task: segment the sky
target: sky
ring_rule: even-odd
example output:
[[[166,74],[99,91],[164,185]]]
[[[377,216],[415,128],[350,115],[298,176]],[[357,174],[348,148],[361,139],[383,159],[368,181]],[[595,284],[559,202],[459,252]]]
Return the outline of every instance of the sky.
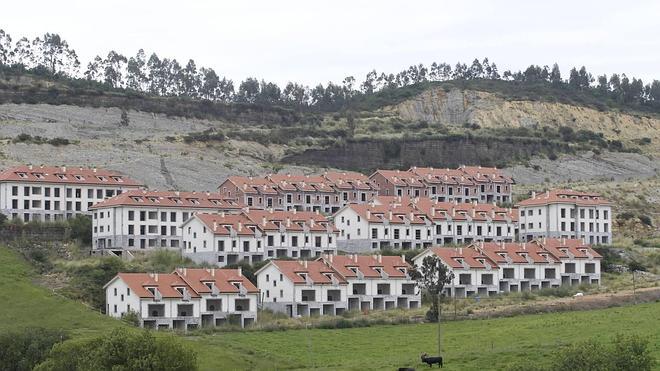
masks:
[[[454,64],[459,61],[469,64],[476,57],[496,63],[500,71],[525,69],[529,64],[550,65],[557,61],[565,77],[572,66],[585,66],[593,75],[623,73],[648,81],[660,78],[660,1],[588,1],[466,1],[362,0],[306,1],[284,0],[271,1],[133,0],[94,1],[66,0],[5,0],[0,6],[0,27],[17,39],[25,35],[30,39],[48,32],[59,33],[77,52],[84,65],[96,55],[105,55],[112,49],[130,57],[142,48],[149,54],[154,51],[161,57],[175,57],[182,65],[192,58],[200,66],[212,67],[221,75],[237,81],[250,76],[282,84],[293,80],[311,86],[329,81],[340,82],[347,76],[355,76],[359,82],[373,68],[380,72],[395,73],[413,64],[439,62]]]

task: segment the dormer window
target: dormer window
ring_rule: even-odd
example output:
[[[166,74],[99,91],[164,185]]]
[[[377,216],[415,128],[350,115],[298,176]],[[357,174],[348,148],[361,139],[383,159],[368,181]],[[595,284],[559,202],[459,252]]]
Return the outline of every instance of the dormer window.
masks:
[[[84,177],[80,175],[74,175],[74,178],[79,181],[83,181],[84,179]]]
[[[232,282],[233,287],[234,286],[238,289],[240,289],[241,285],[241,283],[239,282]]]
[[[193,204],[200,204],[199,200],[195,198],[191,198],[187,200],[189,201],[189,202]]]
[[[33,173],[34,176],[39,179],[44,179],[44,174],[42,173]]]
[[[103,176],[97,176],[97,179],[101,181],[106,182],[107,180],[107,178]]]
[[[155,291],[156,291],[155,287],[147,287],[146,289],[153,295],[155,296]]]
[[[27,174],[25,173],[17,173],[17,175],[21,178],[27,178]]]
[[[157,198],[155,197],[148,197],[148,200],[153,203],[159,202]]]
[[[119,182],[123,182],[123,179],[121,177],[117,176],[113,176],[111,177],[113,181]]]
[[[181,199],[176,197],[172,197],[171,199],[170,197],[170,200],[177,204],[181,204],[182,203]]]
[[[137,196],[135,197],[131,197],[131,199],[135,202],[144,202],[142,198],[141,197],[137,197]]]
[[[206,282],[205,284],[208,288],[212,290],[213,288],[213,284],[214,286],[213,282]]]
[[[184,295],[185,289],[184,287],[175,287],[176,290],[182,295]]]
[[[355,274],[357,274],[358,270],[356,267],[349,267],[349,270],[353,272]]]
[[[67,177],[63,174],[56,174],[57,178],[59,178],[61,180],[67,180]]]

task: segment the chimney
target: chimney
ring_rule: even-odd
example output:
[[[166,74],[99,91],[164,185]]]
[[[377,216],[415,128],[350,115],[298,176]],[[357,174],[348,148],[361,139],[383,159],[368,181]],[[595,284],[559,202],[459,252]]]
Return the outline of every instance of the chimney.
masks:
[[[491,218],[495,218],[495,210],[493,209],[491,209]]]
[[[307,260],[303,260],[303,265],[306,270],[308,267],[308,262]]]
[[[67,168],[65,167],[67,166],[62,166],[61,169],[62,172],[65,173]]]
[[[411,211],[410,214],[410,220],[413,221],[414,219],[414,212]]]
[[[319,209],[316,209],[315,213],[317,214],[315,215],[320,215],[320,213]]]
[[[532,191],[531,196],[532,199],[536,198],[536,192],[534,191]]]
[[[286,219],[286,227],[291,227],[291,220],[288,216]]]
[[[354,263],[355,261],[357,264],[358,260],[358,256],[359,255],[355,254],[353,256]]]
[[[456,215],[456,209],[454,208],[452,208],[452,217],[455,217]]]
[[[542,239],[542,242],[545,246],[546,242],[546,239],[545,235]]]
[[[477,206],[477,202],[478,201],[474,200],[472,201],[472,205],[476,207]]]
[[[526,242],[523,242],[522,245],[522,249],[525,250],[526,250]]]
[[[382,255],[380,254],[378,254],[377,257],[379,263],[382,263]]]
[[[292,213],[295,215],[297,212],[296,208],[293,208]]]
[[[402,262],[405,263],[406,263],[405,255],[402,254],[401,257]]]
[[[242,277],[242,267],[239,266],[237,269],[238,273],[237,271],[239,277]]]
[[[393,219],[393,215],[392,211],[389,211],[389,220],[391,221]]]
[[[221,218],[225,218],[225,212],[224,211],[220,213]]]
[[[550,192],[548,191],[550,190],[546,191],[546,196],[544,197],[549,198]]]
[[[212,268],[211,271],[211,276],[214,277],[215,277],[215,268]]]
[[[242,230],[242,222],[238,222],[238,232],[240,233]]]
[[[33,169],[33,165],[31,163],[29,166],[28,164],[28,169],[31,170]]]
[[[217,222],[214,221],[213,224],[213,231],[216,231],[217,229]]]
[[[266,226],[267,222],[267,220],[265,216],[263,216],[262,219],[262,225],[265,226]]]
[[[315,226],[315,222],[313,218],[310,218],[310,227],[314,227]]]
[[[370,220],[371,218],[371,211],[369,210],[367,210],[367,220]]]
[[[187,274],[187,268],[183,267],[185,268],[182,268],[183,272],[183,275],[186,276]]]
[[[436,211],[435,207],[432,207],[431,210],[431,216],[434,217],[435,217],[435,213]]]
[[[463,248],[461,248],[463,247],[459,248],[459,253],[462,257],[463,253]]]
[[[471,215],[473,218],[476,217],[476,208],[472,208],[471,211]]]
[[[246,213],[249,213],[250,211],[250,210],[249,206],[246,206],[244,210],[245,210]]]
[[[154,273],[154,281],[157,282],[158,282],[158,273]]]
[[[174,192],[175,196],[180,196],[180,192],[178,191],[176,191]]]
[[[329,260],[332,264],[333,260],[333,254],[329,254],[328,257]]]

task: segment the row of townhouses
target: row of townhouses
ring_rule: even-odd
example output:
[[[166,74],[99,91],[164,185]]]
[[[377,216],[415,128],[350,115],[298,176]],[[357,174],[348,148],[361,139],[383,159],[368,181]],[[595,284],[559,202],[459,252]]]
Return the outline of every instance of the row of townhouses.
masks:
[[[228,199],[243,203],[249,207],[267,209],[272,208],[278,210],[318,211],[328,214],[334,213],[343,206],[349,203],[364,203],[378,195],[378,190],[370,180],[363,174],[351,172],[327,172],[318,176],[283,174],[271,174],[262,178],[231,176],[218,187],[219,192]]]
[[[119,318],[130,312],[137,313],[140,326],[155,329],[187,329],[203,326],[216,326],[226,324],[231,324],[243,327],[257,321],[257,306],[260,292],[242,273],[240,269],[200,269],[180,268],[169,274],[159,273],[119,273],[104,286],[106,293],[106,315]]]
[[[338,249],[351,252],[365,252],[373,249],[396,248],[424,248],[434,245],[456,244],[469,243],[473,241],[515,241],[518,225],[518,214],[516,209],[502,208],[494,204],[471,202],[444,202],[426,197],[413,198],[396,196],[380,196],[365,204],[349,204],[338,211],[333,217],[335,224],[340,232],[338,242]]]
[[[180,268],[170,274],[156,273],[119,273],[104,286],[106,293],[106,314],[118,318],[135,311],[142,327],[157,329],[189,329],[202,326],[216,326],[227,324],[245,326],[257,321],[257,307],[284,313],[290,316],[338,315],[347,310],[382,310],[398,308],[418,308],[421,304],[421,296],[409,274],[411,267],[403,257],[374,255],[364,256],[353,255],[339,256],[328,254],[314,260],[272,260],[256,273],[258,288],[243,276],[240,269],[202,269]]]
[[[413,167],[407,171],[395,170],[377,170],[368,178],[378,187],[380,195],[391,196],[426,197],[443,201],[470,202],[474,201],[482,203],[503,202],[511,202],[512,187],[514,183],[512,178],[502,173],[499,169],[477,166],[462,166],[457,169],[444,169]]]
[[[138,182],[113,171],[92,168],[40,166],[25,165],[10,168],[0,172],[0,211],[12,219],[20,219],[24,221],[50,221],[68,219],[78,214],[88,214],[90,207],[100,201],[120,194],[128,190],[138,189],[143,186]]]
[[[532,241],[515,243],[503,242],[475,242],[466,247],[452,248],[434,247],[426,250],[412,260],[418,268],[426,257],[434,255],[454,275],[453,279],[444,289],[445,296],[465,297],[476,296],[485,297],[506,292],[532,291],[547,288],[554,288],[563,285],[600,284],[600,263],[602,257],[581,239],[551,238],[541,238]]]
[[[183,254],[195,261],[218,265],[233,264],[241,261],[256,263],[264,260],[284,257],[309,259],[326,254],[336,253],[338,231],[328,219],[318,212],[292,211],[257,210],[246,208],[238,214],[218,214],[198,213],[183,223]]]

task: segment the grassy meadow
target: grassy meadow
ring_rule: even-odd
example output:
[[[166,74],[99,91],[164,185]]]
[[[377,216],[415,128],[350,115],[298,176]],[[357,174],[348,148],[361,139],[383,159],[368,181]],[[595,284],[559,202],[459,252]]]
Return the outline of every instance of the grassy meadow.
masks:
[[[219,332],[212,334],[197,333],[184,338],[196,349],[201,370],[289,369],[364,370],[394,369],[406,366],[421,369],[427,367],[419,362],[420,352],[435,354],[437,330],[436,324],[408,324],[404,325],[383,325],[359,328],[335,329],[306,329],[278,331]],[[652,353],[656,360],[660,359],[660,302],[600,310],[522,316],[506,318],[449,322],[443,325],[445,368],[449,370],[500,369],[521,361],[541,363],[547,362],[547,356],[563,344],[590,339],[607,342],[617,333],[636,334],[649,338]],[[26,262],[14,252],[5,248],[0,249],[0,331],[31,326],[67,329],[74,338],[101,334],[124,323],[104,316],[79,303],[59,296],[33,283],[37,276]]]

